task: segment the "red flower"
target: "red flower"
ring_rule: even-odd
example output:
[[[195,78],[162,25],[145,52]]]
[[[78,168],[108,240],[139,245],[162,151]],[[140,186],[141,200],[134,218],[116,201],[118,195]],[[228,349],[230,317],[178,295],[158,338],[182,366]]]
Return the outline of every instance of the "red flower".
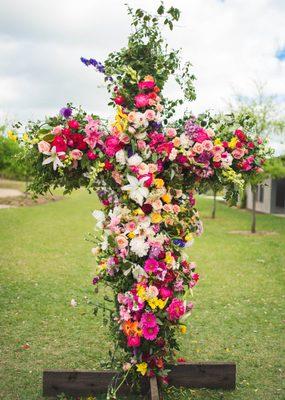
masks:
[[[69,145],[74,148],[76,148],[80,150],[84,150],[87,148],[87,144],[88,143],[84,142],[84,136],[78,133],[75,133],[70,136],[70,143]]]
[[[62,136],[56,135],[58,136],[55,136],[54,140],[53,140],[51,145],[56,147],[56,151],[59,152],[66,152],[67,148],[67,145],[65,140]]]
[[[180,363],[185,363],[186,361],[186,359],[182,357],[181,357],[177,359],[177,362]]]
[[[241,130],[237,130],[236,129],[235,134],[241,142],[245,142],[247,138],[243,131]]]
[[[119,95],[117,96],[116,96],[114,100],[115,104],[120,105],[121,105],[125,104],[126,100],[123,96]]]
[[[69,120],[68,123],[69,128],[76,130],[78,130],[80,126],[81,125],[77,122],[79,121],[73,120]]]
[[[109,171],[112,171],[114,168],[113,164],[107,160],[104,164],[105,164],[104,168]]]
[[[93,152],[92,150],[88,150],[87,152],[87,156],[89,160],[94,160],[98,158],[98,155],[94,153]]]

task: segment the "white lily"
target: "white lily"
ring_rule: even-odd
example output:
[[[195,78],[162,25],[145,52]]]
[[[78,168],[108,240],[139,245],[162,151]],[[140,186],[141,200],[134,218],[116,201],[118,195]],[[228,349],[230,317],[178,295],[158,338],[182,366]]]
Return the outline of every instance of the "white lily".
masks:
[[[129,182],[129,184],[122,187],[121,189],[125,191],[129,191],[129,194],[130,198],[140,205],[142,206],[144,198],[147,198],[149,192],[148,188],[144,187],[144,183],[148,178],[149,177],[145,177],[139,180],[135,177],[127,174],[127,178]]]
[[[92,214],[93,217],[97,220],[96,227],[100,229],[104,228],[103,227],[103,224],[105,220],[105,215],[103,211],[99,210],[94,210]]]
[[[60,166],[62,167],[64,166],[62,162],[60,160],[58,156],[66,155],[65,154],[65,152],[58,152],[57,154],[56,148],[57,147],[53,146],[50,151],[43,152],[43,154],[51,156],[47,158],[42,162],[42,165],[47,165],[45,164],[53,163],[53,170],[55,171],[59,165]]]

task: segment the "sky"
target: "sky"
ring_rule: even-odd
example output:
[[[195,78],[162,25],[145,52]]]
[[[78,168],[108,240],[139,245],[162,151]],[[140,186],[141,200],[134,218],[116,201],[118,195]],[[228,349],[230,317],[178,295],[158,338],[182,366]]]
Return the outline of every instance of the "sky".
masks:
[[[48,114],[55,113],[69,101],[86,109],[105,117],[112,116],[112,110],[107,107],[108,95],[101,76],[94,69],[85,67],[80,61],[81,56],[94,58],[103,62],[109,53],[127,44],[127,37],[130,32],[130,22],[124,4],[127,0],[0,0],[0,120],[6,119],[24,121],[41,118]],[[276,95],[279,102],[285,102],[285,0],[165,0],[166,6],[173,5],[181,10],[182,15],[173,32],[164,31],[170,47],[181,48],[183,59],[191,61],[196,78],[197,100],[187,107],[196,113],[209,109],[216,111],[225,109],[227,101],[233,98],[234,92],[251,97],[255,92],[253,80],[266,83],[265,90],[268,95]],[[129,5],[155,11],[160,4],[159,0],[128,0]],[[167,87],[167,94],[175,98],[179,89],[171,82]]]

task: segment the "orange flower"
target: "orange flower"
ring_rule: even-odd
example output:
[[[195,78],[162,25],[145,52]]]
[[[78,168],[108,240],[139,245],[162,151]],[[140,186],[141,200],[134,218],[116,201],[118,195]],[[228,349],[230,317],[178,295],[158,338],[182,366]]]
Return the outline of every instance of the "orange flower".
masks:
[[[129,320],[125,322],[124,322],[122,326],[123,328],[123,332],[124,332],[126,336],[141,336],[142,334],[142,332],[138,325],[138,322],[136,321],[132,322]]]

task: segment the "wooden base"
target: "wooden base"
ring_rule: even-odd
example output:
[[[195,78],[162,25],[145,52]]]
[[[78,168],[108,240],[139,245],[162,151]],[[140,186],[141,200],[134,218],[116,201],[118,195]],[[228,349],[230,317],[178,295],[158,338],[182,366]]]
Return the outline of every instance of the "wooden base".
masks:
[[[108,387],[116,373],[115,371],[105,371],[101,372],[76,370],[70,371],[45,370],[43,374],[43,396],[54,397],[63,393],[72,396],[81,396],[96,395],[107,392]],[[235,389],[236,381],[236,365],[233,363],[202,363],[183,363],[176,365],[170,365],[169,382],[170,386],[190,388],[231,389]],[[141,394],[146,396],[149,392],[152,400],[159,400],[159,395],[158,386],[156,378],[146,379],[148,378],[142,378]],[[118,393],[127,395],[132,394],[128,385],[124,383]]]

